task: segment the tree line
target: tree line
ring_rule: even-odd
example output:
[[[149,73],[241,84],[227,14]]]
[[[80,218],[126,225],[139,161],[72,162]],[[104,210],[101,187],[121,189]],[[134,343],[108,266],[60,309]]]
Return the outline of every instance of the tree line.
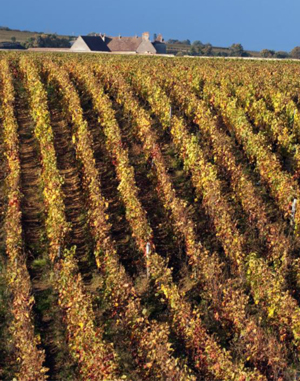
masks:
[[[59,37],[55,34],[43,34],[35,37],[32,37],[28,38],[24,44],[25,49],[26,48],[39,47],[43,47],[64,48],[69,48],[70,46],[70,38],[68,37]]]
[[[55,34],[42,34],[34,37],[30,37],[24,42],[19,42],[15,36],[12,36],[9,41],[1,43],[0,44],[5,44],[7,47],[8,43],[11,47],[19,47],[24,49],[41,47],[44,48],[70,48],[71,44],[71,40],[74,37],[60,37]]]
[[[186,54],[193,56],[203,56],[244,57],[252,57],[252,53],[244,49],[241,43],[237,43],[232,44],[229,48],[225,48],[219,49],[212,46],[212,44],[208,43],[205,44],[198,40],[194,41],[193,43],[188,39],[182,40],[170,39],[166,41],[166,44],[171,45],[177,45],[188,46]],[[289,58],[300,59],[300,46],[297,46],[289,52],[283,51],[277,51],[268,49],[264,49],[259,52],[259,56],[263,58]],[[181,55],[185,54],[182,51],[178,51],[177,55]]]

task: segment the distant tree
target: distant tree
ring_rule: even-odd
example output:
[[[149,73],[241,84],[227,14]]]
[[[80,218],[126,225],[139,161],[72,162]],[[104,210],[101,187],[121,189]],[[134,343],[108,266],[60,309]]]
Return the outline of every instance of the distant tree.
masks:
[[[191,45],[191,41],[188,39],[180,41],[181,44],[187,45]]]
[[[30,48],[35,46],[35,41],[37,40],[33,37],[29,37],[24,44],[24,45],[26,48]]]
[[[197,56],[198,55],[198,51],[194,45],[192,45],[189,51],[189,54],[193,56]]]
[[[274,55],[274,57],[279,58],[287,58],[289,57],[289,53],[284,51],[277,51]]]
[[[95,36],[98,34],[95,32],[92,32],[88,33],[88,36]]]
[[[62,47],[68,47],[70,46],[69,39],[65,38],[60,38],[55,34],[50,34],[48,35],[44,35],[38,36],[37,41],[37,46],[40,47],[52,47],[57,48]]]
[[[36,40],[34,45],[36,46],[34,47],[46,47],[46,38],[44,36],[40,35],[36,37]]]
[[[197,40],[196,40],[191,44],[194,46],[204,46],[204,45],[201,41]]]
[[[220,51],[215,54],[215,55],[219,57],[227,57],[228,55],[228,53],[224,51]]]
[[[262,51],[261,49],[260,55],[261,57],[266,58],[270,58],[274,56],[275,52],[275,51],[267,49],[263,49]]]
[[[153,36],[153,41],[156,41],[157,37],[157,33],[154,33]]]
[[[180,42],[179,40],[174,39],[170,39],[165,43],[172,44],[176,44]]]
[[[178,51],[176,54],[176,56],[181,57],[179,56],[184,56],[184,53],[182,51]]]
[[[13,36],[12,35],[11,40],[14,44],[16,42],[16,38],[17,37]]]
[[[245,51],[243,51],[241,55],[241,57],[251,57],[251,54],[249,52]]]
[[[292,58],[300,59],[300,46],[295,47],[293,50],[292,50],[290,54]]]
[[[189,54],[193,56],[199,56],[203,55],[203,48],[205,51],[205,46],[203,45],[196,45],[192,44],[189,51]]]
[[[212,56],[213,54],[212,45],[208,43],[209,44],[205,44],[201,49],[201,55],[208,56]]]
[[[25,46],[27,48],[36,47],[40,47],[47,48],[45,47],[62,48],[66,48],[70,47],[70,42],[68,38],[60,38],[55,34],[41,34],[43,35],[39,35],[35,38],[36,37],[31,37],[26,41]]]
[[[243,55],[244,51],[243,46],[241,44],[237,43],[230,45],[230,54],[231,56],[240,57]]]

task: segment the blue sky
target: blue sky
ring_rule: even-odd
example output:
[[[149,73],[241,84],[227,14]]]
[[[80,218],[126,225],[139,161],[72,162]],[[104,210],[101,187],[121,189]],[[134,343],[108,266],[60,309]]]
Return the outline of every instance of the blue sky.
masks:
[[[205,43],[209,42],[216,46],[229,46],[233,43],[241,43],[245,49],[258,50],[265,48],[290,51],[294,46],[300,46],[300,24],[298,20],[300,13],[300,1],[294,0],[194,0],[162,0],[158,1],[126,0],[12,0],[8,1],[0,0],[0,25],[18,29],[35,31],[56,32],[60,34],[86,34],[90,32],[101,32],[111,35],[121,35],[125,36],[140,34],[145,31],[149,31],[151,36],[155,33],[162,33],[165,38],[199,40]]]

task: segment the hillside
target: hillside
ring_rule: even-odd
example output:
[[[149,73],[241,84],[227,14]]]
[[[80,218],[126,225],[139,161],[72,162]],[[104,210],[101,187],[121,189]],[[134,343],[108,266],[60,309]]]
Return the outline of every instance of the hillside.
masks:
[[[288,381],[296,378],[299,373],[300,335],[300,209],[298,205],[300,197],[300,111],[298,63],[178,58],[93,55],[10,53],[0,54],[0,302],[0,379],[7,380],[184,380]]]
[[[36,37],[39,35],[44,33],[42,32],[39,33],[37,32],[24,31],[8,29],[10,30],[3,30],[0,26],[0,42],[12,41],[11,40],[12,37],[15,37],[17,42],[23,43],[27,41],[29,37],[30,38],[32,37]],[[70,36],[58,35],[58,37],[64,37],[68,38]]]

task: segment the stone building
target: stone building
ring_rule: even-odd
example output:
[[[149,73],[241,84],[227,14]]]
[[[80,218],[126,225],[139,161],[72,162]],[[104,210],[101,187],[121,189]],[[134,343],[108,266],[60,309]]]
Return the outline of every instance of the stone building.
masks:
[[[78,52],[110,52],[115,53],[138,54],[155,54],[159,53],[162,54],[166,53],[166,47],[160,34],[155,41],[151,42],[149,38],[149,32],[144,32],[141,37],[136,36],[132,37],[122,37],[124,36],[113,37],[100,34],[96,36],[79,36],[71,48],[71,51]]]
[[[143,54],[147,53],[156,54],[156,50],[153,45],[149,39],[149,33],[145,32],[147,33],[143,33],[142,37],[135,36],[133,37],[124,37],[120,36],[116,37],[102,36],[103,40],[107,45],[111,52],[117,52],[121,53],[125,52],[130,53],[128,52],[135,53],[143,53]]]
[[[71,51],[78,52],[97,52],[99,51],[108,52],[110,51],[106,44],[100,36],[79,36],[74,43],[71,48]]]
[[[163,38],[161,34],[159,34],[152,43],[153,45],[156,50],[157,54],[165,54],[167,53],[166,48],[166,44],[164,42]]]

